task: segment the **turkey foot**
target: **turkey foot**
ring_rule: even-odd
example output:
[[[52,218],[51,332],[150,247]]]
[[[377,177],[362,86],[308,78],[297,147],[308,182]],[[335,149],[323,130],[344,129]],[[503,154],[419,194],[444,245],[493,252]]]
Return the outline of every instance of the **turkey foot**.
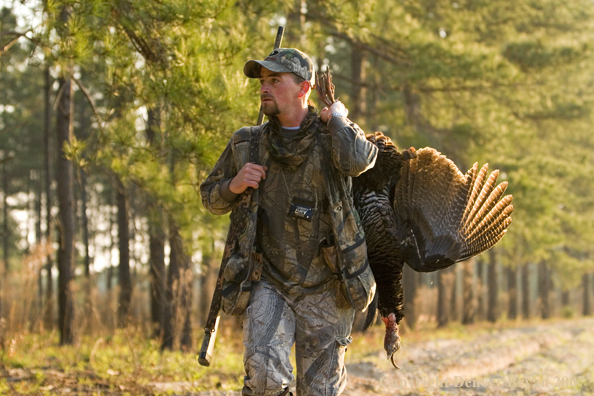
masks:
[[[400,348],[401,343],[400,337],[398,333],[398,325],[396,322],[396,318],[394,313],[390,313],[387,317],[381,317],[386,327],[384,342],[384,348],[387,353],[387,358],[390,359],[393,365],[396,369],[400,369],[399,368],[394,361],[394,355]]]

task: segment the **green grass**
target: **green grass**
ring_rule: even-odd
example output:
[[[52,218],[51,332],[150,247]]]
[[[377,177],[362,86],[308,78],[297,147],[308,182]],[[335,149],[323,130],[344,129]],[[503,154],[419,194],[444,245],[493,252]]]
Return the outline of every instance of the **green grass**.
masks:
[[[197,391],[215,389],[241,389],[243,377],[243,367],[241,343],[235,339],[222,337],[218,340],[212,365],[208,368],[198,365],[196,353],[184,353],[177,351],[160,352],[160,346],[157,341],[144,339],[144,335],[131,329],[118,331],[114,337],[82,337],[75,346],[59,346],[59,338],[57,334],[42,334],[16,335],[10,339],[6,348],[0,351],[0,364],[11,379],[3,378],[0,384],[0,394],[43,394],[44,390],[67,388],[90,394],[99,388],[106,389],[124,388],[134,394],[138,392],[147,393],[153,388],[147,385],[153,382],[186,382],[191,384],[190,391]]]
[[[240,390],[243,382],[243,349],[240,331],[219,334],[211,367],[203,367],[198,364],[195,350],[201,346],[202,332],[197,330],[193,352],[167,351],[160,353],[160,344],[154,340],[148,340],[141,330],[133,328],[117,331],[114,336],[83,336],[74,346],[59,346],[58,332],[38,334],[7,335],[4,341],[4,349],[0,350],[0,363],[3,374],[0,380],[0,394],[53,394],[66,387],[79,394],[107,394],[111,391],[121,394],[168,394],[172,391],[155,391],[151,383],[183,382],[188,384],[186,390],[194,392],[217,389],[224,390]],[[426,323],[416,329],[403,329],[401,333],[403,348],[414,343],[439,339],[454,339],[471,340],[480,335],[507,328],[524,327],[559,321],[561,318],[544,321],[537,319],[529,321],[502,321],[495,324],[483,322],[467,326],[455,323],[437,330],[434,323]],[[384,326],[376,326],[365,333],[353,333],[353,342],[348,348],[347,363],[367,361],[376,362],[378,358],[384,358],[383,346]],[[295,368],[294,355],[292,361]]]

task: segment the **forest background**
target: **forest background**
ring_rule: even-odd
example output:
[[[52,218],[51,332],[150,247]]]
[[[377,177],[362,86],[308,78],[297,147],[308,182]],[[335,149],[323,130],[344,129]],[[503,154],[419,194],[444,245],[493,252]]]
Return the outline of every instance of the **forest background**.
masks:
[[[259,105],[259,83],[243,76],[242,68],[247,59],[262,59],[270,52],[278,25],[286,26],[283,47],[297,47],[310,54],[319,71],[331,67],[338,96],[349,107],[349,117],[369,133],[380,130],[401,147],[434,147],[453,160],[463,172],[477,161],[500,171],[514,197],[514,221],[502,242],[484,255],[436,274],[405,273],[407,329],[425,322],[444,327],[451,320],[469,324],[476,321],[592,314],[592,274],[594,270],[594,111],[594,4],[587,0],[525,0],[503,1],[465,0],[312,1],[217,0],[0,1],[0,233],[1,241],[0,338],[3,349],[13,335],[57,331],[60,345],[76,343],[86,335],[111,334],[131,326],[163,348],[195,351],[210,302],[228,224],[227,216],[211,216],[201,205],[198,189],[235,129],[256,123]]]

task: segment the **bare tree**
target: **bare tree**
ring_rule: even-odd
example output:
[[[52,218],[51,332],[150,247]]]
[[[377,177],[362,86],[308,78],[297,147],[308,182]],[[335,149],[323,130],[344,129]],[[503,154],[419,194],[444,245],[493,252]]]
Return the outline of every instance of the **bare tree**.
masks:
[[[540,300],[541,316],[543,319],[547,319],[551,317],[551,312],[550,291],[551,283],[549,271],[548,267],[544,261],[539,264],[539,292]]]
[[[162,331],[166,301],[165,298],[166,278],[165,269],[165,241],[166,237],[164,229],[164,220],[163,211],[151,197],[147,197],[149,214],[149,239],[150,267],[149,271],[150,275],[151,289],[150,297],[151,303],[151,319],[153,326],[153,337],[159,337]],[[160,109],[156,108],[148,109],[148,120],[146,130],[146,136],[149,143],[154,147],[156,146],[155,136],[160,126],[160,120],[159,115]]]
[[[413,270],[408,266],[408,265],[404,265],[403,270],[404,303],[404,308],[406,323],[410,328],[414,328],[416,323],[417,317],[417,312],[415,308],[415,299],[417,294],[417,290],[419,274]]]
[[[474,284],[473,277],[475,265],[475,259],[471,258],[463,263],[463,305],[462,324],[469,324],[474,323],[475,319],[476,303],[474,292]]]
[[[484,281],[485,263],[483,258],[479,258],[477,261],[477,286],[476,284],[477,304],[476,315],[478,318],[478,320],[485,320],[485,305],[484,292],[485,290]]]
[[[507,266],[508,284],[508,318],[512,320],[516,320],[518,313],[518,303],[517,280],[517,267]]]
[[[51,112],[51,88],[52,82],[48,65],[45,66],[44,73],[45,84],[44,89],[44,116],[45,120],[44,125],[45,161],[45,214],[46,226],[45,235],[46,243],[51,243],[52,239],[52,224],[53,226],[51,211],[52,206],[51,187],[52,182],[51,171],[51,141],[50,134]],[[53,264],[52,257],[49,253],[46,257],[46,279],[45,300],[44,323],[45,329],[51,330],[54,325],[53,278],[52,272]]]
[[[2,234],[3,238],[3,248],[4,276],[8,275],[9,267],[9,258],[10,254],[9,247],[10,233],[10,229],[8,223],[9,210],[8,209],[8,184],[7,161],[2,161],[2,183],[3,205],[3,230]]]
[[[591,293],[591,285],[590,274],[586,273],[582,275],[583,295],[583,309],[582,314],[585,316],[590,316],[593,312],[592,308]]]
[[[438,271],[437,278],[437,286],[438,290],[437,297],[437,321],[438,327],[443,327],[447,325],[449,321],[449,315],[447,295],[449,280],[449,275],[446,270]]]
[[[458,294],[458,267],[455,265],[449,268],[452,275],[451,297],[450,302],[450,320],[455,321],[459,320]]]
[[[498,309],[498,285],[497,262],[497,257],[496,250],[492,249],[489,252],[489,256],[488,289],[488,299],[487,320],[491,322],[496,322],[499,314]]]
[[[530,306],[531,308],[530,293],[530,278],[529,280],[530,272],[530,268],[528,264],[524,264],[522,267],[522,315],[524,319],[528,319],[531,315],[531,311]]]
[[[352,74],[351,97],[351,106],[350,117],[355,121],[360,121],[366,112],[366,91],[364,84],[366,77],[366,66],[365,53],[362,47],[353,42],[351,46],[351,66]]]
[[[59,278],[58,297],[60,340],[60,344],[72,344],[74,340],[73,324],[74,320],[74,303],[70,284],[73,278],[74,258],[75,218],[73,196],[73,166],[64,153],[64,148],[70,141],[72,134],[73,103],[71,99],[73,91],[70,78],[59,77],[60,97],[58,108],[57,125],[58,147],[57,186],[59,209],[59,242],[58,262]],[[62,12],[62,20],[67,22],[68,14],[65,7]]]
[[[129,225],[128,202],[125,188],[120,179],[116,177],[116,190],[117,218],[119,256],[118,275],[118,283],[120,288],[120,292],[118,301],[117,320],[117,325],[120,329],[126,326],[132,294],[132,282],[130,268],[130,259],[129,238],[130,240]]]

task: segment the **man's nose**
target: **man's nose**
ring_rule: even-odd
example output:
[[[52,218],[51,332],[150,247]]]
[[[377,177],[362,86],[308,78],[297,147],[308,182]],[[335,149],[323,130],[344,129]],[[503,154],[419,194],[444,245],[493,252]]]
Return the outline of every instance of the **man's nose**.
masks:
[[[266,93],[270,93],[270,84],[266,82],[263,82],[260,87],[260,90],[261,94]]]

